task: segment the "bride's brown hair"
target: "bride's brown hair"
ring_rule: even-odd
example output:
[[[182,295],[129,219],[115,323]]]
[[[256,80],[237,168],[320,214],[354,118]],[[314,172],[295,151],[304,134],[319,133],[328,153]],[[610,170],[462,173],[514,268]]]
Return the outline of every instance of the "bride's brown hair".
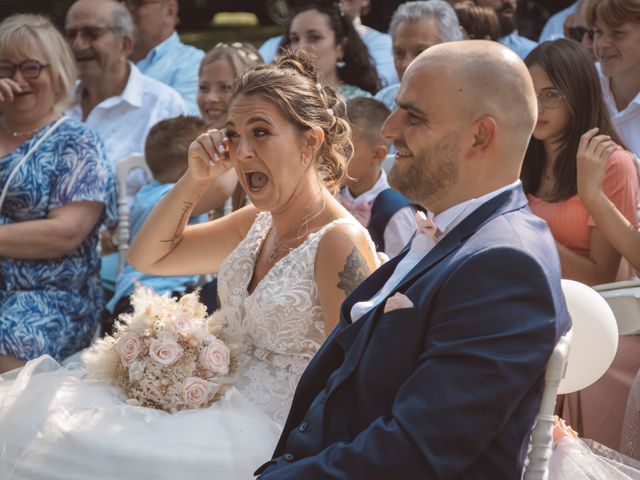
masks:
[[[321,85],[312,58],[302,51],[286,52],[274,60],[274,64],[262,65],[246,72],[235,81],[231,101],[239,95],[259,95],[271,101],[278,106],[291,123],[302,131],[307,131],[316,126],[322,128],[325,138],[314,160],[316,169],[324,183],[332,193],[336,193],[342,185],[346,177],[347,164],[353,153],[353,146],[351,140],[351,129],[344,117],[346,109],[344,98],[331,87]]]

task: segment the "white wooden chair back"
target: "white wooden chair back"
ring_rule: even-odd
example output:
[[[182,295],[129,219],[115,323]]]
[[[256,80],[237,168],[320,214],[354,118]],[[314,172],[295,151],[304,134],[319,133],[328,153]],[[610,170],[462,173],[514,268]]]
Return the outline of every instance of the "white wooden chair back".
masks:
[[[607,302],[615,315],[620,335],[635,335],[640,334],[640,280],[635,280],[623,281],[605,284],[597,285],[593,287]]]
[[[118,245],[118,262],[117,275],[121,272],[124,267],[126,260],[129,246],[130,236],[130,209],[127,188],[127,180],[130,172],[136,169],[141,169],[150,175],[150,171],[143,154],[132,154],[120,161],[116,165],[117,193],[118,225],[116,231],[116,241]]]
[[[568,331],[557,343],[547,364],[544,380],[544,389],[540,409],[535,421],[534,427],[531,434],[531,441],[523,476],[523,480],[547,480],[549,460],[551,455],[552,443],[552,433],[556,398],[559,386],[566,370],[567,362],[571,341],[572,331]]]

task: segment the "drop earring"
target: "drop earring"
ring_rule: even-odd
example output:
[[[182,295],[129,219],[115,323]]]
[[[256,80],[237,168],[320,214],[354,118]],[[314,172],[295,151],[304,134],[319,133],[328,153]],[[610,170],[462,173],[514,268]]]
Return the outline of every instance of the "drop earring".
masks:
[[[342,59],[338,59],[336,63],[337,68],[339,68],[340,69],[345,67],[346,65],[346,64]]]

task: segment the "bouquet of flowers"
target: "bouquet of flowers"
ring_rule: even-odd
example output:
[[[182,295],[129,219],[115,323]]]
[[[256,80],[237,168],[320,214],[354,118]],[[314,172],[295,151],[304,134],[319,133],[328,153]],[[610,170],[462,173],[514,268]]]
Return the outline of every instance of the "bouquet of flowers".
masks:
[[[129,404],[157,408],[173,413],[180,410],[207,407],[219,399],[230,385],[236,365],[237,345],[229,343],[222,333],[223,325],[217,323],[215,317],[207,318],[206,308],[199,300],[197,293],[188,294],[177,300],[166,295],[161,296],[146,287],[139,286],[132,296],[133,314],[122,314],[115,323],[115,334],[99,340],[84,354],[83,358],[91,378],[114,383],[122,388],[127,395]]]

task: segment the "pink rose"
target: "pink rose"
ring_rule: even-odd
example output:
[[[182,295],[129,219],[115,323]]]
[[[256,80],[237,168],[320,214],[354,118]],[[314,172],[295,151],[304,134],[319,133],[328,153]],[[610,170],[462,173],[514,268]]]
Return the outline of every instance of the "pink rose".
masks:
[[[197,408],[201,406],[211,399],[215,394],[219,387],[218,385],[198,377],[191,377],[186,379],[183,385],[183,399],[187,407],[192,408]]]
[[[190,314],[186,313],[180,313],[173,316],[173,324],[174,328],[177,333],[186,337],[192,334],[194,327],[194,323],[193,318]]]
[[[149,347],[149,357],[156,362],[164,366],[169,366],[176,362],[183,354],[183,349],[174,339],[165,337],[152,340]]]
[[[138,356],[140,354],[141,348],[140,342],[137,335],[131,332],[127,332],[118,339],[117,347],[117,351],[124,367],[129,367]]]
[[[203,368],[213,373],[218,373],[222,375],[227,375],[229,371],[230,357],[230,351],[226,344],[213,336],[208,345],[200,352],[199,361]]]
[[[140,387],[144,396],[149,400],[161,405],[163,404],[163,397],[161,392],[157,385],[151,380],[145,377],[140,383]]]

